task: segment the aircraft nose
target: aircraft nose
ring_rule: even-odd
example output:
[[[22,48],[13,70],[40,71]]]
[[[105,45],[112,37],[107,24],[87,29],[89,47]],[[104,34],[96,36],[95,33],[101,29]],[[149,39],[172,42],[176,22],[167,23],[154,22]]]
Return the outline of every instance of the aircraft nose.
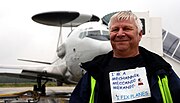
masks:
[[[108,41],[104,42],[100,45],[100,49],[99,50],[101,51],[98,51],[102,54],[107,53],[112,50],[112,48],[110,42],[111,41],[106,42]]]

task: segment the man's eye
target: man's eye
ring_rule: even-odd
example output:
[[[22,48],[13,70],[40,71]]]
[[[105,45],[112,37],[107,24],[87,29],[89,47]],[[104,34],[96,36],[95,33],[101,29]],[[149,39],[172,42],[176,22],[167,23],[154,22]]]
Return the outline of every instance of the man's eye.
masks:
[[[111,30],[111,32],[115,32],[120,30],[117,28],[115,28]]]
[[[124,31],[133,30],[133,28],[129,27],[124,27],[123,29]]]

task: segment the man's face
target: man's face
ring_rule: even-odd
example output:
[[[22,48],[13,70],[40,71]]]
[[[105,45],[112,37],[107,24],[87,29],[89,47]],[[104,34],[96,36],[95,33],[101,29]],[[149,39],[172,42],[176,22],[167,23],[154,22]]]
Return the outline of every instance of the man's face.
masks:
[[[136,51],[138,50],[138,46],[142,36],[142,32],[138,33],[138,29],[136,25],[135,24],[134,20],[133,20],[127,19],[129,20],[123,20],[115,22],[113,22],[110,28],[110,38],[112,47],[115,52],[122,52],[133,53],[131,52]]]

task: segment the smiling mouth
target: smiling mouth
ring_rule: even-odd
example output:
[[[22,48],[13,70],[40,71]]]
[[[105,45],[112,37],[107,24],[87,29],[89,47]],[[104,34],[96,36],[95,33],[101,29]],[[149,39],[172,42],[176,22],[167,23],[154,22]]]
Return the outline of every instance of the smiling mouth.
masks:
[[[126,39],[122,39],[120,40],[113,40],[116,42],[123,42],[130,41]]]
[[[116,42],[125,42],[131,40],[127,37],[118,37],[113,40]]]

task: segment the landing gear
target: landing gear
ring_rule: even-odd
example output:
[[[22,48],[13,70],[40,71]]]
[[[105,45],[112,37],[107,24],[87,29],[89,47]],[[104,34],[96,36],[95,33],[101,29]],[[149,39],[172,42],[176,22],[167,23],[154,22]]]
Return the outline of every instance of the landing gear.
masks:
[[[42,85],[42,79],[43,78],[39,77],[37,79],[37,85],[34,85],[33,91],[34,91],[38,92],[41,96],[45,96],[46,94],[46,84],[48,81],[47,79]]]
[[[63,85],[62,81],[57,80],[57,86],[63,86]]]

